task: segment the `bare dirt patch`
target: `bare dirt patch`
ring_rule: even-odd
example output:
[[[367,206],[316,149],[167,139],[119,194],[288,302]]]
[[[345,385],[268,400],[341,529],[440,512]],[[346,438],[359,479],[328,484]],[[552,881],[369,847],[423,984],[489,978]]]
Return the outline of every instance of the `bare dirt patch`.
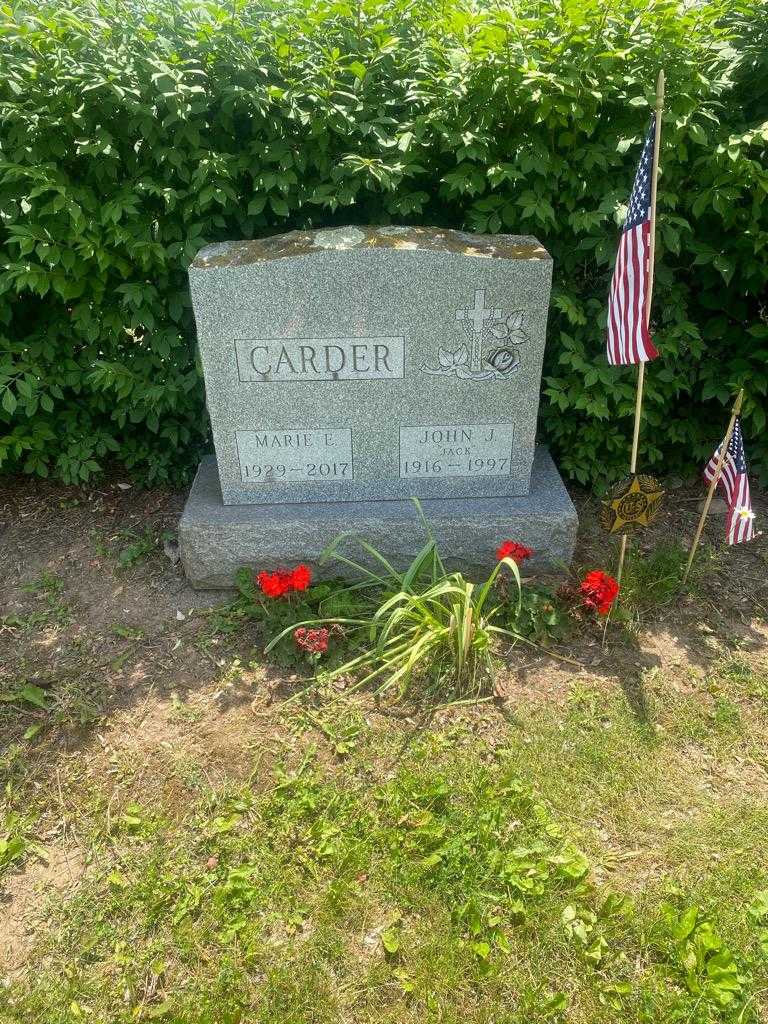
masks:
[[[48,899],[54,893],[60,894],[75,887],[86,870],[85,856],[78,847],[67,849],[52,846],[38,848],[33,858],[27,862],[21,871],[11,873],[0,891],[0,971],[10,972],[22,966],[40,928],[45,926],[44,908]]]

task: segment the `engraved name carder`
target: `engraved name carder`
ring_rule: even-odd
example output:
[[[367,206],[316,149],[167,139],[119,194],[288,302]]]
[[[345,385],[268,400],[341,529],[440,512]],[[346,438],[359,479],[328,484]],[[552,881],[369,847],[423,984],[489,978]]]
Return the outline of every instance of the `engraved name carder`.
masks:
[[[321,338],[296,338],[236,339],[235,347],[239,380],[245,382],[264,383],[264,382],[403,379],[405,337],[389,337]]]

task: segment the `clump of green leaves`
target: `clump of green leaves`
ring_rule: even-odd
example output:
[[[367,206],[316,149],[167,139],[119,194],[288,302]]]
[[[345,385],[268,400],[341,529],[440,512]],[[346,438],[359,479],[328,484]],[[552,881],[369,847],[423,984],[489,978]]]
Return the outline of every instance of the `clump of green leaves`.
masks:
[[[157,548],[157,539],[152,530],[147,529],[139,534],[129,530],[124,533],[121,539],[127,542],[120,548],[117,559],[119,569],[128,569],[148,556]]]
[[[553,255],[555,273],[542,401],[542,429],[569,478],[602,483],[625,472],[635,390],[633,373],[606,365],[603,340],[610,266],[660,66],[667,72],[652,329],[663,358],[649,372],[643,457],[647,468],[691,469],[710,453],[734,390],[745,385],[744,427],[755,469],[768,471],[766,320],[768,212],[765,110],[768,21],[765,4],[744,0],[706,0],[693,4],[617,0],[609,10],[596,0],[545,0],[520,7],[462,0],[420,5],[407,0],[346,4],[323,0],[184,0],[162,5],[144,0],[17,0],[0,11],[0,467],[77,482],[89,479],[117,456],[140,481],[184,479],[209,441],[186,275],[188,265],[204,243],[345,222],[430,224],[536,234]]]
[[[28,844],[25,828],[26,823],[20,812],[10,811],[4,815],[3,825],[0,829],[0,875],[11,866],[20,863],[27,852]]]
[[[525,580],[518,594],[512,595],[505,576],[498,579],[498,587],[504,599],[502,621],[518,635],[539,644],[561,641],[567,636],[571,621],[566,603],[552,591],[550,587],[541,583]]]
[[[277,638],[270,643],[269,648],[277,662],[287,668],[305,667],[308,658],[314,668],[338,665],[348,652],[350,636],[342,624],[354,623],[367,603],[358,590],[341,580],[317,581],[303,591],[295,591],[278,598],[270,598],[260,591],[252,571],[245,568],[238,572],[236,582],[239,593],[237,601],[223,612],[219,609],[216,614],[224,621],[226,631],[231,624],[233,631],[240,628],[243,620],[248,619],[262,623],[267,636]],[[293,634],[300,624],[326,619],[337,624],[328,650],[321,658],[308,656],[294,641]]]
[[[666,962],[675,980],[682,982],[689,993],[705,1005],[710,1004],[724,1010],[730,1007],[739,1007],[745,979],[740,973],[732,951],[728,948],[711,922],[698,906],[690,906],[681,911],[669,904],[663,911],[661,931],[664,937],[662,948]]]

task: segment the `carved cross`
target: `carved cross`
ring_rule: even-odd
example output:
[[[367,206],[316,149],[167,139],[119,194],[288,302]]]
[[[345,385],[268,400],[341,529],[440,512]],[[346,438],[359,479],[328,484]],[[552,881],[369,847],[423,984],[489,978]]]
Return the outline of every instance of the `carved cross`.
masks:
[[[476,370],[480,369],[480,364],[482,340],[488,321],[494,321],[502,318],[502,309],[485,309],[485,289],[475,289],[474,298],[474,306],[469,308],[457,310],[456,315],[457,321],[465,323],[469,326],[472,336],[471,367]]]

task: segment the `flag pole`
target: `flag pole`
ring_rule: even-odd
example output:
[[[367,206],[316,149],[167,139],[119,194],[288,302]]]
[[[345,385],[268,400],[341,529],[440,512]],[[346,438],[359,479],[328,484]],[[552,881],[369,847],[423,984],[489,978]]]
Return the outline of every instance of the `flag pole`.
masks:
[[[721,476],[723,466],[727,455],[727,451],[734,429],[736,420],[741,412],[744,392],[741,388],[733,405],[731,416],[726,433],[720,448],[720,452],[711,481],[691,548],[682,581],[682,585],[686,584],[702,534],[716,488]]]
[[[656,117],[655,127],[649,234],[649,264],[645,308],[646,323],[650,324],[650,317],[654,278],[658,162],[660,147],[661,129],[665,82],[664,70],[660,70],[657,78],[655,107]],[[630,475],[636,474],[640,430],[644,392],[645,362],[641,360],[638,364],[638,374],[630,465]],[[628,534],[622,534],[617,573],[617,582],[621,582],[628,540]]]

